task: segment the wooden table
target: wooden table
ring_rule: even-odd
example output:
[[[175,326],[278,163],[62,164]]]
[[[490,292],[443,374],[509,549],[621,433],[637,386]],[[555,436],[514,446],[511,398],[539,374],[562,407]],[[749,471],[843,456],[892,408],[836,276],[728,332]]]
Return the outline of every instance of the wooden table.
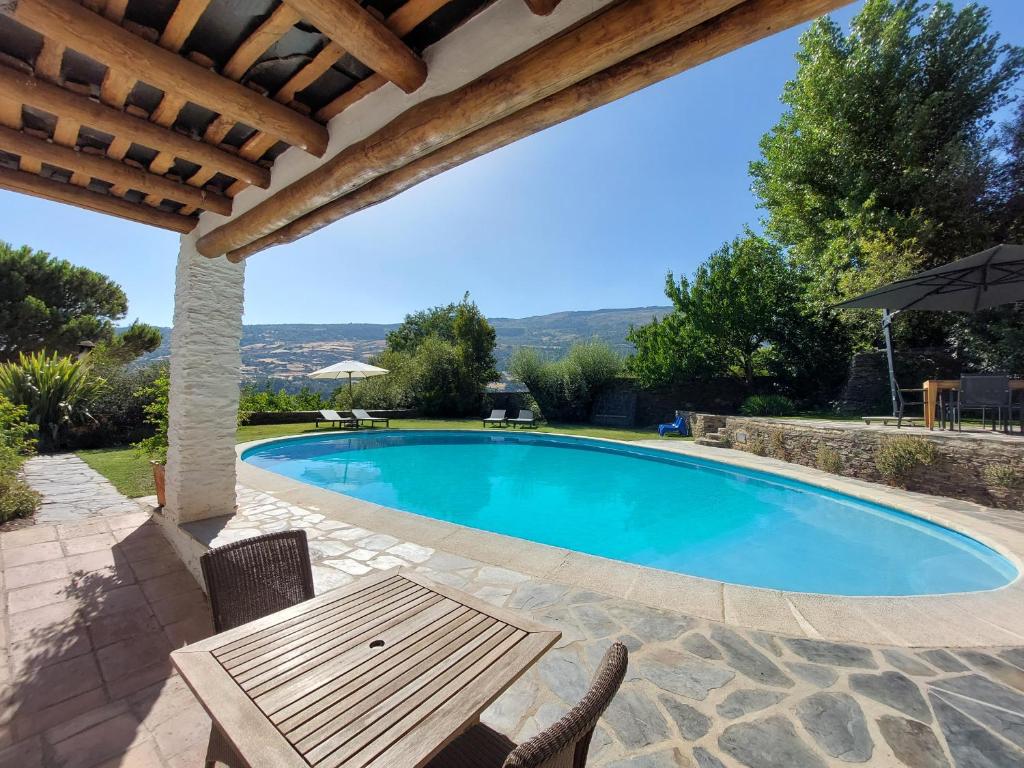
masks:
[[[171,657],[180,673],[230,743],[251,768],[411,767],[424,765],[439,750],[477,720],[479,714],[561,637],[559,633],[455,590],[410,573],[393,572],[335,590],[298,605],[175,651]]]
[[[946,391],[956,391],[960,385],[960,379],[948,379],[946,380],[928,380],[923,383],[924,395],[924,416],[925,426],[930,429],[934,429],[936,410],[940,393]],[[1024,391],[1024,379],[1011,379],[1008,386],[1011,391]]]

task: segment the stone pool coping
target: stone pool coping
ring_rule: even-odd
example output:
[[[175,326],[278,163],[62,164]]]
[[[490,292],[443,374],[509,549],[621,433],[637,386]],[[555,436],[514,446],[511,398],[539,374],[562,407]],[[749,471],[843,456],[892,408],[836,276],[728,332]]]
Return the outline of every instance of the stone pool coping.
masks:
[[[858,597],[791,592],[732,584],[618,561],[450,523],[371,503],[275,474],[240,460],[243,452],[263,443],[309,438],[310,434],[246,442],[237,446],[239,483],[351,524],[537,577],[711,620],[800,637],[904,646],[937,645],[964,647],[1020,644],[1024,638],[1024,532],[984,519],[987,508],[973,503],[894,489],[732,449],[709,448],[682,441],[622,441],[603,438],[586,438],[626,446],[653,448],[748,469],[759,470],[895,508],[975,538],[1005,556],[1018,570],[1017,578],[1008,585],[991,591],[903,597]]]

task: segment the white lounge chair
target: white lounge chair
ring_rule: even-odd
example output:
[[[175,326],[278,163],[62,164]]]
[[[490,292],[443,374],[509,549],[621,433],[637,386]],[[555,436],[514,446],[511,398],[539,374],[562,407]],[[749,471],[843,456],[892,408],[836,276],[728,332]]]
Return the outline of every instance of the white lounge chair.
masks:
[[[389,427],[389,419],[385,417],[373,417],[364,410],[362,409],[352,409],[352,413],[358,425],[362,426],[362,422],[370,422],[370,426],[372,427],[379,422],[383,422],[385,427]]]
[[[521,409],[516,418],[507,419],[507,423],[513,426],[524,426],[535,427],[537,426],[535,417],[531,409]]]
[[[505,425],[506,417],[506,410],[492,409],[489,417],[482,419],[484,428],[489,424],[501,426]]]
[[[348,425],[350,426],[356,424],[355,420],[350,417],[343,417],[334,410],[326,409],[322,409],[318,411],[320,415],[315,421],[315,428],[318,428],[320,421],[332,423],[336,423],[338,428]]]

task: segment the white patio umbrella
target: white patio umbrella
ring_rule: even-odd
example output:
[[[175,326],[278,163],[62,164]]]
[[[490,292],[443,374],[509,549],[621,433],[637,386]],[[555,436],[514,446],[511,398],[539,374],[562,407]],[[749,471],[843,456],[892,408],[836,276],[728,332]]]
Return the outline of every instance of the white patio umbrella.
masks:
[[[364,379],[389,373],[388,370],[355,360],[344,360],[340,362],[313,372],[308,376],[314,379],[325,380],[348,379],[350,395],[352,395],[352,379]]]

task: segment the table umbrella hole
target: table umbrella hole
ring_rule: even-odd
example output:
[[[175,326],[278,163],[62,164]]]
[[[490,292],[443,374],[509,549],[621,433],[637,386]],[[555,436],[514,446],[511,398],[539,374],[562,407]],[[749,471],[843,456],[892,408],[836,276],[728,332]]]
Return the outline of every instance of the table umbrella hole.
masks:
[[[385,645],[385,641],[381,639],[376,639],[369,644],[369,647],[373,649],[383,648]]]

